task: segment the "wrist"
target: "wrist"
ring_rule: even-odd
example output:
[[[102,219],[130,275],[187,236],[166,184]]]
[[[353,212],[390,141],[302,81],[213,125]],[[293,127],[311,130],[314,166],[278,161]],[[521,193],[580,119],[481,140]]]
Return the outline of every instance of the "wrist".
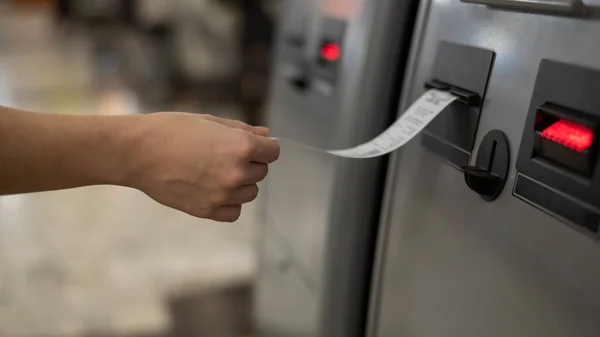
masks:
[[[106,170],[102,174],[106,184],[116,185],[135,188],[139,187],[141,178],[140,175],[144,172],[141,168],[140,157],[143,151],[144,135],[143,121],[146,116],[142,115],[132,115],[128,116],[115,116],[112,120],[107,123],[106,129],[109,134],[111,152],[107,157],[113,162],[106,166]]]
[[[131,177],[134,176],[138,145],[140,138],[137,134],[139,120],[143,115],[127,115],[123,116],[93,116],[77,117],[64,125],[73,127],[76,131],[73,137],[68,137],[75,143],[65,154],[64,168],[71,168],[71,174],[79,181],[76,185],[115,185],[131,187]]]

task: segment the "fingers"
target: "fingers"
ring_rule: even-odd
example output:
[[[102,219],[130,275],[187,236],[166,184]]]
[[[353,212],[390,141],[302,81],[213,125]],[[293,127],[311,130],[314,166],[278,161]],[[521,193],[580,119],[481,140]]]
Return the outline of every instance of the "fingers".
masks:
[[[248,144],[247,148],[250,156],[250,160],[255,162],[268,164],[277,160],[279,156],[279,145],[277,141],[269,138],[269,129],[265,127],[254,127],[240,121],[227,119],[209,115],[203,115],[203,118],[233,128],[243,130],[249,132],[247,136]]]
[[[226,206],[222,206],[215,210],[210,219],[221,222],[233,222],[239,219],[241,214],[241,210],[242,206],[240,205],[230,205]]]
[[[241,212],[242,204],[248,203],[256,199],[260,190],[256,184],[251,184],[239,188],[230,194],[226,202],[227,205],[218,207],[212,214],[211,219],[216,221],[225,222],[233,222],[239,219]]]
[[[252,135],[249,139],[250,145],[250,160],[254,162],[268,164],[275,162],[279,158],[280,150],[279,145],[277,141],[269,138]]]
[[[254,126],[252,131],[250,131],[259,136],[268,137],[269,137],[270,131],[267,127],[255,126]]]
[[[269,135],[269,129],[265,127],[259,127],[251,126],[245,123],[240,121],[222,118],[210,115],[203,115],[203,119],[204,118],[211,121],[216,122],[229,127],[240,129],[250,132],[259,136],[268,137]]]
[[[226,204],[233,205],[248,203],[256,199],[260,190],[256,184],[250,184],[252,185],[247,185],[240,188],[236,190],[230,195],[228,197]]]
[[[268,173],[268,165],[259,163],[249,163],[245,171],[245,175],[243,181],[243,185],[248,185],[257,183],[265,179]]]

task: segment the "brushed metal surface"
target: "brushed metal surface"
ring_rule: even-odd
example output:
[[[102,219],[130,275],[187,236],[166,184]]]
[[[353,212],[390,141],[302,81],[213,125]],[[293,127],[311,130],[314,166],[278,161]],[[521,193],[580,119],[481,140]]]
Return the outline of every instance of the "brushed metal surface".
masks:
[[[512,162],[507,185],[502,195],[494,202],[483,201],[465,185],[462,174],[423,152],[416,140],[391,157],[380,237],[371,315],[370,337],[400,336],[407,337],[481,337],[569,336],[590,337],[600,335],[600,245],[555,219],[511,195],[515,174],[514,164],[539,63],[542,57],[600,69],[600,44],[596,43],[600,28],[598,18],[586,20],[499,10],[452,0],[435,0],[422,7],[419,25],[421,41],[414,52],[401,107],[405,107],[422,93],[422,84],[430,75],[438,42],[442,40],[488,49],[496,52],[496,58],[490,79],[476,140],[477,145],[489,130],[498,129],[506,133],[510,141]],[[595,0],[585,2],[596,7],[600,2]]]
[[[289,254],[291,277],[274,273],[260,272],[257,286],[256,311],[260,336],[358,336],[362,334],[374,238],[376,231],[384,177],[385,159],[353,160],[334,157],[282,142],[281,157],[270,169],[269,177],[262,188],[262,204],[261,265],[266,269],[268,253],[265,249],[266,236],[271,235]],[[398,93],[394,85],[400,75],[407,50],[402,48],[410,38],[402,27],[414,19],[413,1],[378,0],[358,2],[358,10],[328,12],[332,1],[287,0],[285,5],[279,40],[280,47],[287,32],[306,33],[305,57],[316,57],[321,19],[329,14],[346,19],[348,24],[342,50],[338,86],[329,97],[315,90],[299,91],[285,79],[286,61],[279,52],[275,66],[268,115],[272,136],[290,138],[312,146],[331,149],[350,147],[366,141],[385,129],[394,119]],[[343,2],[355,9],[358,0],[336,0],[336,8],[344,8]],[[299,301],[280,301],[294,296],[302,296]],[[297,290],[301,283],[306,289]]]
[[[581,0],[461,0],[462,2],[467,3],[480,4],[492,7],[506,8],[520,10],[526,10],[552,13],[563,14],[584,14],[585,6]]]

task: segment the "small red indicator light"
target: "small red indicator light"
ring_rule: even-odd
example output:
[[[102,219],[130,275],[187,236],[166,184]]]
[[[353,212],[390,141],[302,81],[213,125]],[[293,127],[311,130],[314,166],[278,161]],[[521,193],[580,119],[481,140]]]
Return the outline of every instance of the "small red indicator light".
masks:
[[[589,127],[562,119],[557,121],[542,131],[541,136],[555,143],[562,145],[578,152],[581,152],[590,147],[593,141],[593,131]]]
[[[337,44],[331,43],[325,43],[321,48],[321,53],[320,51],[321,58],[322,58],[328,61],[336,61],[340,58],[340,54],[341,54],[340,48]]]

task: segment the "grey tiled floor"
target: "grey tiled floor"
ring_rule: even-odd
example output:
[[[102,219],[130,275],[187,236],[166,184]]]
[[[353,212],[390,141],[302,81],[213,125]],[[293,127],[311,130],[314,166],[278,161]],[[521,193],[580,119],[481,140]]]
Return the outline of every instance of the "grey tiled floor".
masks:
[[[241,220],[234,224],[220,224],[193,218],[157,204],[140,192],[123,188],[103,186],[55,192],[0,197],[0,336],[45,336],[61,334],[78,335],[94,330],[124,332],[167,330],[169,324],[163,303],[164,298],[181,284],[200,283],[236,277],[251,277],[254,270],[254,204],[247,205]],[[100,91],[96,85],[96,71],[88,43],[83,37],[64,37],[53,28],[47,12],[17,12],[0,9],[0,105],[70,114],[95,114],[138,113],[140,109],[136,96],[117,83]]]

